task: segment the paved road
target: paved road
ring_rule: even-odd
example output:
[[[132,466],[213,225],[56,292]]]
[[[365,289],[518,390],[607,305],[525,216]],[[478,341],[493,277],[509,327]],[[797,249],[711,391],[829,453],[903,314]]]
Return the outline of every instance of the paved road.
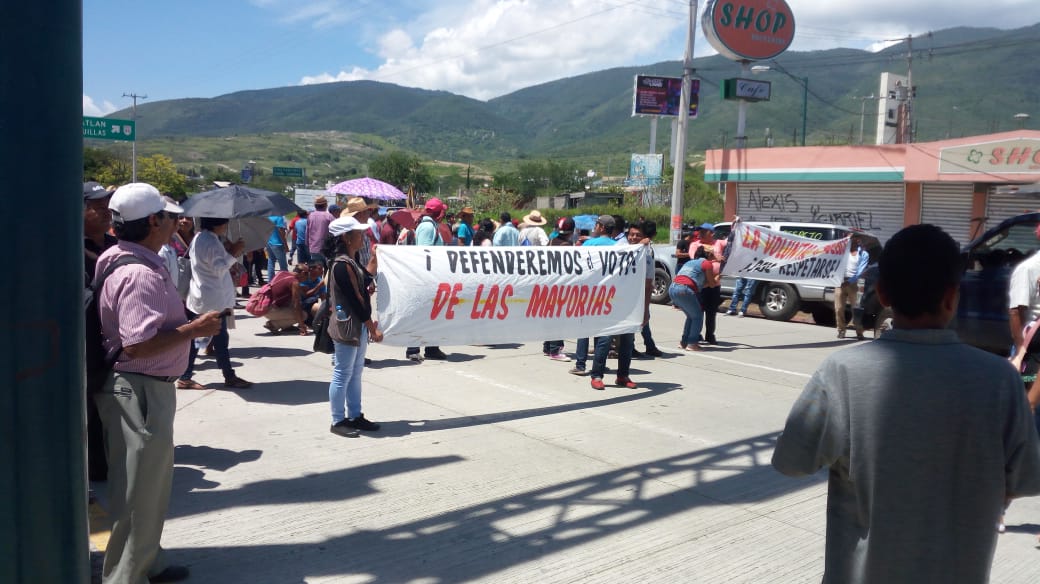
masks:
[[[777,323],[758,318],[718,317],[720,346],[700,354],[681,354],[677,348],[682,314],[668,306],[652,306],[652,329],[667,357],[634,362],[633,376],[641,388],[591,391],[588,379],[567,375],[568,365],[543,358],[540,343],[476,347],[446,347],[448,362],[406,362],[403,348],[373,345],[368,354],[376,361],[364,374],[365,415],[384,424],[380,433],[350,440],[328,433],[329,357],[310,353],[311,337],[271,336],[246,314],[232,333],[232,355],[241,376],[260,383],[250,391],[179,391],[174,492],[163,542],[174,560],[191,566],[194,582],[312,583],[316,582],[511,583],[619,582],[778,583],[819,582],[824,542],[825,475],[799,481],[780,476],[768,466],[775,441],[790,406],[816,365],[829,353],[857,341],[836,339],[833,330],[806,323]],[[1040,500],[1015,502],[994,563],[993,582],[1031,584],[1040,581],[1040,554],[1034,533],[1040,532]],[[198,381],[216,383],[220,375],[212,360],[204,360]]]

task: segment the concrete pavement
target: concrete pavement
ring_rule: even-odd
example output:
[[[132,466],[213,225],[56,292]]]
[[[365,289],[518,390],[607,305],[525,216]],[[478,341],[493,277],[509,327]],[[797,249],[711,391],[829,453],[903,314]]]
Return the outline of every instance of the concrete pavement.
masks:
[[[403,582],[426,583],[473,582],[557,583],[574,582],[819,582],[823,568],[825,473],[801,481],[780,476],[768,465],[775,441],[791,404],[818,363],[832,351],[857,341],[835,339],[832,328],[719,315],[719,346],[700,354],[683,354],[677,347],[683,315],[669,306],[653,306],[651,325],[665,358],[633,361],[633,376],[640,389],[591,390],[588,378],[567,375],[570,364],[546,360],[538,343],[445,348],[450,360],[417,364],[404,360],[404,348],[370,344],[369,355],[376,362],[364,372],[364,412],[384,428],[353,440],[330,434],[327,392],[331,368],[329,356],[310,352],[312,337],[269,335],[259,320],[239,311],[238,328],[231,333],[232,356],[241,376],[258,384],[250,390],[178,391],[175,486],[163,541],[172,561],[190,566],[193,582]],[[1030,499],[1013,503],[993,567],[993,583],[1040,582],[1040,554],[1034,533],[1040,532],[1040,500]],[[197,380],[219,387],[220,375],[212,359],[201,359]]]

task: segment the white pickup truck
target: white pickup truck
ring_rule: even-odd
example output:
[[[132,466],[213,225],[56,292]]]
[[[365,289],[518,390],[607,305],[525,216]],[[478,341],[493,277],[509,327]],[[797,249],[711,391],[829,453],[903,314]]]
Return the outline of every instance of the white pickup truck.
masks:
[[[768,319],[785,321],[791,319],[799,310],[810,312],[818,324],[834,325],[834,288],[803,284],[796,282],[778,282],[760,281],[753,299],[759,306],[762,313]],[[870,235],[839,225],[832,224],[785,222],[749,222],[757,225],[818,240],[834,240],[844,238],[855,232],[865,238],[864,247],[869,249],[878,245],[877,240]],[[675,246],[670,244],[653,245],[655,256],[655,281],[651,301],[661,304],[669,302],[668,289],[676,270]],[[735,278],[723,275],[720,292],[725,299],[732,296]],[[715,225],[715,238],[720,239],[728,238],[731,228],[731,222],[724,222]]]

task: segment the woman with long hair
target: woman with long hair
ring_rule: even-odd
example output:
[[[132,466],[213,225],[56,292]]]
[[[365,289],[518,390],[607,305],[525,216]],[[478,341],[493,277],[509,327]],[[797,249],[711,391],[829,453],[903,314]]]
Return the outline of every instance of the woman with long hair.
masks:
[[[332,420],[331,432],[343,437],[358,437],[360,431],[377,431],[381,426],[366,419],[361,410],[361,380],[368,341],[380,342],[383,337],[374,320],[365,269],[358,262],[357,255],[365,243],[363,232],[369,228],[352,217],[342,217],[331,222],[322,252],[325,257],[333,258],[329,270],[330,307],[332,314],[329,319],[329,333],[334,342],[333,373],[329,388],[329,397]]]
[[[677,274],[669,288],[669,295],[674,305],[678,306],[686,316],[680,346],[684,350],[693,352],[702,351],[698,344],[701,340],[701,329],[704,317],[704,311],[701,306],[699,295],[709,278],[713,278],[711,262],[706,259],[705,248],[698,245],[690,261],[686,262]]]

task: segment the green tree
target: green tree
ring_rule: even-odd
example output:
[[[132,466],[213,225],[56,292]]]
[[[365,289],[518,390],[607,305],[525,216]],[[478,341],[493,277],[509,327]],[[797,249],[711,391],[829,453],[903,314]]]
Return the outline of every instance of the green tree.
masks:
[[[411,187],[417,192],[427,193],[432,189],[434,182],[428,169],[424,166],[419,158],[400,151],[394,151],[387,154],[378,156],[370,161],[368,165],[370,176],[391,184],[405,190]]]
[[[160,154],[142,158],[138,161],[137,178],[139,182],[146,182],[153,185],[161,192],[174,198],[182,198],[185,194],[186,177],[178,171],[170,157]]]
[[[154,186],[161,192],[175,198],[181,198],[186,194],[187,178],[176,169],[171,158],[161,154],[151,156],[138,159],[137,181],[148,183]],[[113,158],[100,168],[95,176],[97,181],[106,185],[122,185],[132,181],[133,171],[131,162],[117,158]]]
[[[108,150],[97,148],[86,147],[83,153],[83,177],[84,181],[91,180],[96,180],[99,182],[105,182],[98,179],[105,167],[113,163],[118,158],[115,154]]]

